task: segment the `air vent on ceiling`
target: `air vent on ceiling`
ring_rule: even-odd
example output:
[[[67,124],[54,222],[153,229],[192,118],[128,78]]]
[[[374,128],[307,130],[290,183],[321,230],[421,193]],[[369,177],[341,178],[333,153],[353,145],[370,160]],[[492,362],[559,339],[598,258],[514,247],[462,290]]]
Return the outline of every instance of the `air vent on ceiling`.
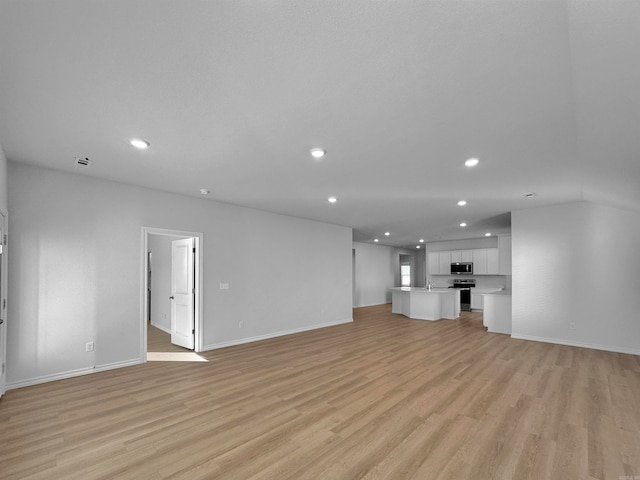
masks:
[[[87,166],[91,163],[88,157],[75,157],[74,162],[77,165],[86,167]]]

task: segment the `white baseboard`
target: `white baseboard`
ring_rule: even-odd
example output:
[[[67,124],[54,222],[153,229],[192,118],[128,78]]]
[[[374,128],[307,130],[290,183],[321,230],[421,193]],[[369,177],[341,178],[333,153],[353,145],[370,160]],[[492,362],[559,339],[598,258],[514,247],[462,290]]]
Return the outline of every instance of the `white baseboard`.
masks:
[[[392,303],[389,299],[389,301],[385,301],[380,303],[362,304],[358,305],[353,305],[353,308],[361,308],[375,306],[391,304]]]
[[[145,361],[139,358],[130,360],[97,366],[68,371],[54,374],[41,376],[9,383],[6,384],[6,389],[10,390],[34,385],[48,382],[70,378],[119,368],[136,365],[143,363]]]
[[[510,338],[518,339],[563,345],[576,347],[593,349],[618,353],[636,355],[640,355],[640,350],[635,350],[630,348],[595,344],[571,341],[561,339],[541,337],[517,334],[512,334]]]
[[[160,325],[155,323],[152,321],[151,320],[151,325],[168,334],[171,334],[171,329]]]
[[[238,345],[254,342],[287,335],[329,327],[353,322],[353,318],[320,324],[283,331],[267,334],[239,339],[207,345],[205,345],[202,351],[213,350]]]

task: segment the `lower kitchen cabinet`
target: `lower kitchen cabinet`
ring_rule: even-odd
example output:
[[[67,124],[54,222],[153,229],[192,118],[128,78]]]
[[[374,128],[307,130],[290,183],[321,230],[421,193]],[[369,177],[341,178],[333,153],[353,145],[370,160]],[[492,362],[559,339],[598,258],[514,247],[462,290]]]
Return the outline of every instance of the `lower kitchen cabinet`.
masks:
[[[471,293],[471,309],[474,310],[482,310],[483,308],[483,294],[481,293]]]

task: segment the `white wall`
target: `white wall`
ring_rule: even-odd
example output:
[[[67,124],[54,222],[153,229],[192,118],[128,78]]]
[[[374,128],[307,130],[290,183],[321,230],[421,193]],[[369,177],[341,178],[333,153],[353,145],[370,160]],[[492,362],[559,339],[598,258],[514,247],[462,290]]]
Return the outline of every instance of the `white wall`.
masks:
[[[635,302],[640,291],[640,214],[587,202],[577,202],[569,204],[512,212],[513,306],[513,337],[640,354],[640,316]],[[570,322],[575,323],[575,329],[571,329]]]
[[[4,212],[6,214],[8,210],[7,180],[7,162],[1,143],[0,145],[0,212]]]
[[[7,161],[1,145],[0,146],[0,212],[1,214],[0,219],[3,225],[3,233],[6,233],[4,219],[8,215],[7,186]],[[6,249],[0,257],[1,261],[0,270],[0,305],[6,299],[7,285],[7,253]],[[8,323],[8,319],[0,325],[0,364],[5,363],[6,341],[6,331]],[[5,393],[5,386],[6,374],[0,373],[0,397]],[[5,320],[4,314],[2,319]]]
[[[142,226],[203,232],[204,284],[203,288],[205,349],[352,320],[351,229],[86,177],[9,162],[9,204],[11,211],[12,249],[9,268],[11,287],[9,295],[8,363],[8,386],[14,387],[141,361],[140,351],[141,309],[141,232]],[[85,353],[86,341],[95,341],[95,352]],[[220,282],[229,282],[230,290],[219,290]],[[239,321],[244,321],[244,329],[239,329]]]
[[[451,240],[425,243],[425,248],[427,252],[445,251],[454,250],[465,250],[487,248],[493,248],[498,246],[498,236],[492,236],[490,237],[486,237],[469,239]]]
[[[171,294],[171,258],[172,254],[171,249],[172,241],[176,239],[175,237],[160,235],[149,235],[148,244],[148,249],[152,254],[151,293],[151,324],[169,333],[171,329],[171,302],[169,298]]]
[[[358,307],[377,305],[391,303],[391,293],[389,289],[400,285],[399,264],[399,254],[413,255],[417,253],[410,250],[357,242],[353,242],[353,248],[355,252],[355,282],[353,306]]]

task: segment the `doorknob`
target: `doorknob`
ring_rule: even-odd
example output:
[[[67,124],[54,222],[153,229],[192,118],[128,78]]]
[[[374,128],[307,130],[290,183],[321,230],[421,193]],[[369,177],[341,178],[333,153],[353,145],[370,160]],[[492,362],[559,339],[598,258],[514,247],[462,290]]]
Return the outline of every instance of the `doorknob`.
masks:
[[[174,298],[174,296],[170,296],[169,298],[173,300]]]

